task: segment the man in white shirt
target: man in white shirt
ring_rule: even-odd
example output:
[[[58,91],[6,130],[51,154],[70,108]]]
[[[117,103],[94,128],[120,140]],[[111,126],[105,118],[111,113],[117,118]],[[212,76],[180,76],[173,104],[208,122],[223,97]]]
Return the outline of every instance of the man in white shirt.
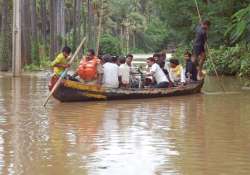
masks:
[[[113,61],[111,55],[108,54],[103,56],[104,59],[108,61],[103,65],[103,86],[107,88],[118,88],[119,86],[119,82],[118,78],[119,74],[119,69],[118,65],[114,63],[115,61],[114,59]]]
[[[128,88],[129,87],[130,79],[130,68],[126,63],[125,65],[126,60],[123,56],[119,61],[121,65],[120,64],[119,71],[119,78],[121,86],[122,87]]]
[[[150,72],[149,75],[153,76],[156,82],[157,83],[155,87],[158,88],[165,88],[169,87],[169,81],[168,81],[166,76],[163,71],[157,63],[156,63],[154,58],[151,57],[147,59],[147,63],[150,68]]]

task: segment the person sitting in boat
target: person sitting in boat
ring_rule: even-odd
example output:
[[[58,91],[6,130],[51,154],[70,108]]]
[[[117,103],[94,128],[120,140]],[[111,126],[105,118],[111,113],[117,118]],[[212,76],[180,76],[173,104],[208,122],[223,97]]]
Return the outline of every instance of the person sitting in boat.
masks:
[[[162,53],[155,53],[153,56],[154,60],[155,59],[157,64],[158,64],[165,74],[169,82],[169,86],[170,84],[172,87],[173,83],[169,75],[169,73],[167,69],[166,70],[165,65],[166,57],[164,55],[166,54]]]
[[[156,82],[155,88],[165,88],[169,87],[169,81],[168,81],[166,76],[163,71],[160,67],[156,62],[156,60],[152,57],[151,57],[147,59],[147,63],[150,68],[150,73],[149,71],[148,76],[152,76]]]
[[[183,68],[182,65],[181,66],[178,59],[170,59],[170,70],[169,74],[172,81],[172,83],[173,81],[175,85],[180,85],[178,84],[184,85],[185,83],[185,73]]]
[[[57,55],[55,59],[51,64],[51,68],[52,66],[54,70],[54,75],[56,76],[60,76],[64,71],[64,70],[70,66],[68,63],[70,57],[69,56],[71,52],[71,48],[67,46],[65,46],[60,54]]]
[[[119,68],[117,64],[116,65],[117,59],[118,58],[112,56],[108,54],[107,54],[103,56],[104,62],[105,62],[103,66],[103,76],[102,85],[106,88],[118,88],[119,86],[119,78],[118,80],[119,74]]]
[[[103,74],[103,70],[102,66],[101,61],[98,57],[95,56],[95,52],[93,49],[89,49],[87,53],[87,56],[82,59],[78,68],[75,74],[74,73],[74,77],[78,76],[80,77],[80,81],[91,85],[97,84],[101,84],[102,74]]]
[[[119,68],[119,77],[120,87],[128,88],[129,87],[130,77],[130,68],[126,63],[126,58],[122,57],[119,60],[120,65]]]
[[[191,56],[192,58],[192,54],[188,51],[187,50],[184,54],[184,58],[186,63],[185,74],[186,80],[189,81],[197,81],[197,76],[198,70],[197,72],[196,64],[193,62]]]

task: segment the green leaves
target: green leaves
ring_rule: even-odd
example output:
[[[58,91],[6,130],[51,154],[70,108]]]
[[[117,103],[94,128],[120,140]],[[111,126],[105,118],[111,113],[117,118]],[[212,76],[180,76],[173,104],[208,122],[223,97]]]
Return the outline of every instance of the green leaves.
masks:
[[[233,15],[232,18],[232,23],[231,25],[225,33],[225,35],[227,38],[228,36],[231,43],[231,44],[235,44],[237,42],[241,40],[245,40],[247,33],[248,35],[250,31],[248,30],[250,26],[250,4],[249,6],[245,8],[240,10]]]

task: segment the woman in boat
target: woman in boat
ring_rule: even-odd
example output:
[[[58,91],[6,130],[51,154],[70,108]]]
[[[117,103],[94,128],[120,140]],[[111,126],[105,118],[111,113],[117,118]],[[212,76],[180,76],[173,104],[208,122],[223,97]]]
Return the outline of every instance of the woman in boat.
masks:
[[[152,76],[156,82],[155,88],[165,88],[169,87],[169,82],[166,76],[163,71],[160,67],[156,62],[156,60],[152,57],[151,57],[147,59],[147,63],[150,68],[150,73],[149,71],[148,76]]]

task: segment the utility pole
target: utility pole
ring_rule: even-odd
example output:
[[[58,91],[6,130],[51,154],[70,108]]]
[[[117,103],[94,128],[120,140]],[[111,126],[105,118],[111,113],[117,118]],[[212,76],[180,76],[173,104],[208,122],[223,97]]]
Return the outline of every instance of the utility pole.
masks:
[[[17,77],[21,75],[21,10],[20,5],[21,1],[19,0],[13,0],[13,36],[12,40],[13,44],[12,57],[12,72],[14,77]]]

